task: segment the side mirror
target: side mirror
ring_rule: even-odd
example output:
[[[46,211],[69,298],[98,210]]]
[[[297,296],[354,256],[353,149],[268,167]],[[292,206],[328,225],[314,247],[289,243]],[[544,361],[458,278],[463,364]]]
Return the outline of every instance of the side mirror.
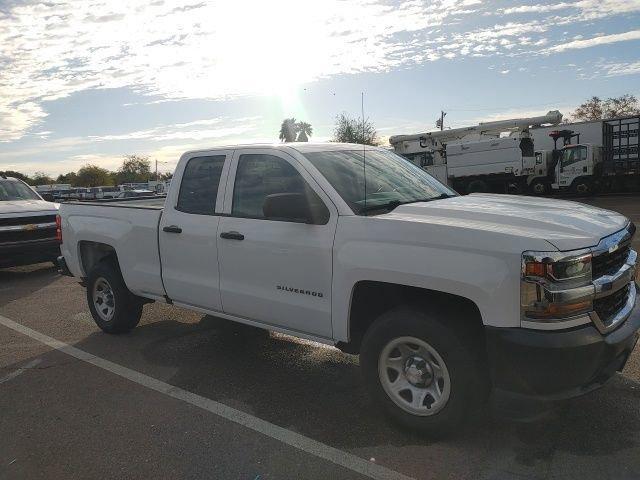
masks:
[[[263,213],[265,218],[273,220],[290,221],[304,223],[313,223],[311,211],[309,203],[305,195],[300,193],[280,193],[266,196],[263,206]]]

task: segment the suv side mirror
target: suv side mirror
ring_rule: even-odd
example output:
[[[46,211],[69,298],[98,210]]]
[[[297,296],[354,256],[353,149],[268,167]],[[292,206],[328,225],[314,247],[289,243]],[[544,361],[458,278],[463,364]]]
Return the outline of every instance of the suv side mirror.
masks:
[[[309,203],[305,195],[300,193],[280,193],[267,195],[263,204],[263,213],[266,219],[298,222],[303,223],[314,223],[313,220]]]

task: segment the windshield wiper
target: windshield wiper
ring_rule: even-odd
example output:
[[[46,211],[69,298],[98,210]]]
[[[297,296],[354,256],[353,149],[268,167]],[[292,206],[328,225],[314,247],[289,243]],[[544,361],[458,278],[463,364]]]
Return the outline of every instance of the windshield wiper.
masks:
[[[415,203],[426,202],[448,198],[454,197],[451,195],[443,193],[435,197],[424,198],[420,199],[416,199],[408,201],[404,201],[394,200],[386,203],[374,205],[367,206],[360,209],[360,212],[363,213],[378,210],[384,210],[391,211],[401,205],[405,205]]]

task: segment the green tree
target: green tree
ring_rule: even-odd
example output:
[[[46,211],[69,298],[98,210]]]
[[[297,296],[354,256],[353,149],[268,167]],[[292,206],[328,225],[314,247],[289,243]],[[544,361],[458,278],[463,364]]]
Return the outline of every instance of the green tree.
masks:
[[[148,157],[134,154],[125,156],[122,166],[118,170],[116,174],[117,184],[127,183],[131,183],[146,182],[150,180],[151,176],[151,163]]]
[[[313,131],[311,124],[301,121],[296,124],[296,131],[298,132],[297,141],[300,142],[308,142],[310,136],[312,135]]]
[[[76,177],[76,182],[77,186],[86,187],[104,186],[113,184],[112,175],[108,170],[92,164],[87,164],[78,170]]]
[[[16,171],[8,170],[4,171],[0,171],[0,174],[9,177],[11,177],[19,179],[30,185],[35,185],[32,180],[29,176]]]
[[[635,96],[630,94],[626,94],[618,97],[613,97],[603,100],[595,95],[575,109],[572,115],[573,119],[584,121],[597,120],[635,115],[640,114],[640,104]]]
[[[33,185],[49,185],[55,183],[53,179],[48,175],[43,172],[39,171],[34,173],[33,177],[31,177],[31,182],[32,180]]]
[[[346,143],[352,143],[372,145],[378,145],[379,143],[375,126],[369,119],[354,118],[345,113],[342,113],[336,116],[336,123],[334,129],[333,142]]]
[[[288,118],[283,120],[281,126],[279,135],[279,139],[284,142],[294,142],[296,139],[297,127],[297,123],[295,118]]]
[[[63,184],[69,184],[73,186],[77,185],[77,176],[76,172],[70,172],[68,173],[59,175],[56,180],[56,183]]]

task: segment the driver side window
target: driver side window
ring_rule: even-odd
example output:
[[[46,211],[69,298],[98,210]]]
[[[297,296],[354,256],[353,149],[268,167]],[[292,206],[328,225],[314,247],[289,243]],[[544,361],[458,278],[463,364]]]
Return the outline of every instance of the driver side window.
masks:
[[[299,194],[305,197],[309,203],[310,209],[314,217],[319,214],[328,218],[329,213],[321,199],[309,186],[296,169],[287,161],[277,156],[265,154],[246,154],[239,157],[234,187],[232,206],[232,215],[238,217],[266,219],[263,209],[267,196],[281,194]]]

